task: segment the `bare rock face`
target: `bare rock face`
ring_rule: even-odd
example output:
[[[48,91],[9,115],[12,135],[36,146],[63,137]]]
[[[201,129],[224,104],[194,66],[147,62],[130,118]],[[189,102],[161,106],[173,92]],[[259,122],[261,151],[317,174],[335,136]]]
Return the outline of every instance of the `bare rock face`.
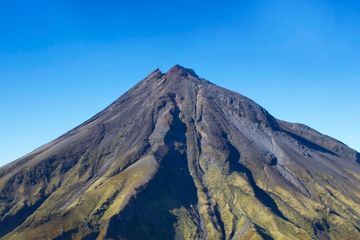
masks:
[[[256,103],[241,95],[217,86],[197,76],[194,71],[180,66],[175,66],[166,73],[156,70],[100,113],[76,128],[18,160],[0,168],[0,239],[9,239],[216,239],[360,239],[360,154],[340,142],[303,125],[284,122],[276,119]]]

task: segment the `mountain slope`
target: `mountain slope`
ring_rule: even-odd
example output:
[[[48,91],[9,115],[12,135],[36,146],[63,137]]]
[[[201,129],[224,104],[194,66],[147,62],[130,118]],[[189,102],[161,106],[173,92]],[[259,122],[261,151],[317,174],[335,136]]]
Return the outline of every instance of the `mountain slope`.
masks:
[[[0,168],[0,239],[356,239],[360,238],[360,154],[340,142],[303,125],[284,122],[276,119],[260,106],[244,96],[219,87],[199,77],[191,69],[175,66],[166,73],[156,70],[104,110],[78,127],[20,159]]]

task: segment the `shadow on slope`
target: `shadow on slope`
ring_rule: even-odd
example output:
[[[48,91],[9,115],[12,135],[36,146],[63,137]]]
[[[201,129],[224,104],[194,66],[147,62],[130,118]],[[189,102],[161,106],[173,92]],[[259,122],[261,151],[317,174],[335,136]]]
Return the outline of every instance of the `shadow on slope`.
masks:
[[[129,203],[127,207],[118,215],[110,220],[107,237],[117,239],[175,239],[175,233],[174,225],[178,219],[169,211],[183,207],[189,209],[191,205],[196,207],[197,201],[197,191],[195,185],[188,169],[186,153],[185,149],[179,149],[179,145],[185,148],[186,144],[185,131],[186,133],[186,127],[180,120],[178,116],[178,110],[176,110],[171,128],[165,138],[165,144],[169,147],[169,151],[164,159],[160,159],[160,166],[158,171],[154,177],[145,188],[141,190]]]
[[[286,130],[283,130],[284,132],[293,138],[297,141],[300,142],[298,143],[316,151],[323,152],[323,153],[327,153],[334,156],[338,156],[337,154],[321,146],[306,139],[305,138],[293,133]]]
[[[267,231],[258,225],[255,225],[255,228],[257,232],[262,238],[264,240],[273,240],[273,238],[266,232]]]
[[[0,238],[11,232],[16,228],[22,224],[25,220],[37,210],[46,199],[46,197],[44,197],[36,202],[36,203],[30,206],[25,206],[14,215],[8,216],[3,219],[0,223],[1,223],[0,232]]]
[[[240,154],[238,150],[229,142],[227,143],[230,152],[229,159],[229,163],[230,171],[236,171],[245,174],[248,179],[249,183],[252,187],[256,198],[265,206],[271,209],[272,212],[279,217],[286,221],[288,221],[288,220],[279,209],[276,203],[272,197],[266,192],[258,186],[257,185],[252,174],[251,170],[241,163],[240,162]]]

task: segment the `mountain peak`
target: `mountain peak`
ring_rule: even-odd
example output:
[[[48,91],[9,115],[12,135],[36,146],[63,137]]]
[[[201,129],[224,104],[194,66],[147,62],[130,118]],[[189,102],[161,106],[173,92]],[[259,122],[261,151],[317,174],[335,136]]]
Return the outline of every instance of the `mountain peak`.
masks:
[[[159,76],[163,75],[163,74],[159,68],[156,69],[150,73],[147,77],[148,78],[155,78]]]
[[[169,71],[165,74],[170,75],[176,75],[187,76],[191,76],[196,78],[200,78],[199,77],[195,72],[193,69],[184,67],[180,65],[176,64],[176,65],[169,69]]]

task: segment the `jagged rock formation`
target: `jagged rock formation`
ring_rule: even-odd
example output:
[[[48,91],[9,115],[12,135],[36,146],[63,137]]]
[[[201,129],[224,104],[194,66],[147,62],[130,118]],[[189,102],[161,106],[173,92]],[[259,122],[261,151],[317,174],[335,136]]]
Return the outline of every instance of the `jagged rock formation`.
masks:
[[[86,122],[50,143],[0,169],[0,239],[231,239],[360,239],[360,154],[340,142],[303,125],[284,122],[276,119],[260,106],[244,96],[222,88],[198,77],[192,70],[177,65],[164,74],[158,69],[104,110]]]

